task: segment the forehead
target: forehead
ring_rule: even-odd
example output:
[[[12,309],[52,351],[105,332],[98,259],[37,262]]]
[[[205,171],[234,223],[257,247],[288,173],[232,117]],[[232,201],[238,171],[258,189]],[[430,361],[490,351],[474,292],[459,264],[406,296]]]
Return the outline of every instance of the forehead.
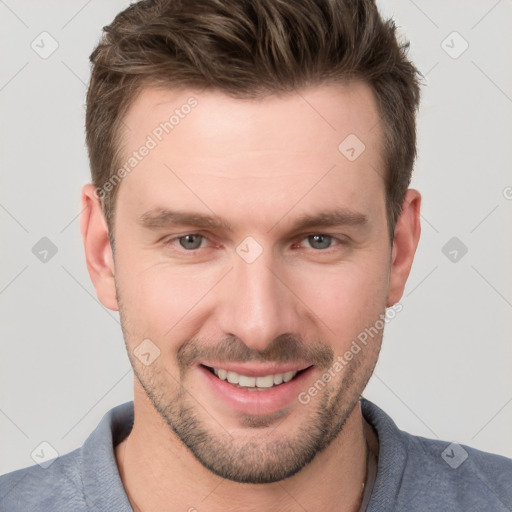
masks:
[[[236,99],[219,92],[211,91],[144,89],[131,106],[124,120],[122,159],[128,171],[120,184],[119,199],[123,196],[136,209],[173,204],[179,207],[219,210],[226,206],[226,198],[241,211],[250,197],[254,208],[271,208],[278,196],[296,200],[309,188],[308,199],[317,201],[322,197],[335,202],[338,192],[343,200],[362,198],[384,190],[382,161],[381,126],[374,94],[369,86],[360,81],[344,85],[319,86],[284,95],[273,95],[255,99]],[[284,201],[281,208],[285,209],[288,204]]]
[[[285,94],[264,96],[254,99],[238,99],[216,91],[202,91],[153,88],[146,88],[141,91],[128,110],[124,120],[123,140],[129,145],[142,135],[150,134],[157,139],[165,139],[167,144],[172,145],[173,137],[166,137],[172,131],[175,135],[192,136],[207,148],[225,154],[225,148],[218,147],[217,135],[236,139],[238,150],[259,150],[262,144],[268,149],[301,149],[303,141],[324,141],[322,145],[336,148],[345,135],[352,133],[371,145],[377,142],[380,133],[379,116],[374,94],[368,85],[359,80],[345,84],[323,85]]]

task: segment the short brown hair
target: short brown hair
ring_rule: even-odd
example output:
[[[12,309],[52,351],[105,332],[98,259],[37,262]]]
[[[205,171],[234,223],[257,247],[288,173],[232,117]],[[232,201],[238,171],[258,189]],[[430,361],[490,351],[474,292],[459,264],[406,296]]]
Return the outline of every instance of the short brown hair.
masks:
[[[381,18],[373,0],[145,0],[132,4],[105,27],[102,39],[91,55],[92,71],[87,97],[86,134],[93,183],[99,191],[113,177],[121,163],[121,139],[123,119],[129,107],[144,87],[193,88],[216,90],[236,98],[252,98],[295,91],[308,86],[362,80],[371,87],[375,95],[382,121],[388,226],[392,237],[410,179],[416,154],[416,134],[415,119],[420,97],[419,72],[407,58],[408,42],[397,41],[395,22]],[[115,187],[101,198],[112,241],[115,198],[119,187]]]

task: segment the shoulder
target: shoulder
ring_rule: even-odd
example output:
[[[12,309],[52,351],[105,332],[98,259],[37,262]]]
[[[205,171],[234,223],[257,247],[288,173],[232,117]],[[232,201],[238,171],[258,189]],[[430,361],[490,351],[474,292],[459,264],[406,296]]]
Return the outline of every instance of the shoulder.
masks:
[[[29,511],[36,510],[41,512],[59,510],[73,510],[79,512],[86,509],[82,483],[80,473],[80,448],[56,459],[46,468],[36,465],[22,469],[0,476],[0,512],[6,512]]]
[[[128,512],[132,510],[119,475],[115,458],[114,447],[128,435],[132,427],[134,417],[133,402],[128,402],[112,409],[105,414],[99,424],[86,440],[82,447],[39,466],[35,465],[9,473],[0,477],[0,512],[52,512],[65,511],[82,512],[91,511]]]
[[[512,511],[512,459],[481,451],[466,445],[446,441],[434,440],[412,435],[404,432],[403,437],[408,455],[404,473],[403,487],[409,497],[419,502],[440,506],[457,505],[457,509],[474,510]]]
[[[399,429],[390,417],[375,405],[367,400],[362,399],[362,408],[364,417],[373,427],[379,438],[379,456],[377,474],[369,510],[384,510],[383,504],[391,506],[390,510],[420,510],[475,511],[488,510],[505,512],[512,510],[512,459],[478,450],[465,445],[452,442],[430,439],[410,434]]]

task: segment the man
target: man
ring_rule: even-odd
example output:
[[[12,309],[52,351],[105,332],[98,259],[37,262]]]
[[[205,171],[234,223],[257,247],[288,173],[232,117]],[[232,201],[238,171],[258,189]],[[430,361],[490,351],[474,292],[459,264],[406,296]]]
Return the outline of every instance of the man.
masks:
[[[388,311],[397,310],[420,236],[420,194],[408,187],[415,155],[415,115],[419,100],[418,74],[396,39],[393,22],[382,20],[371,0],[156,1],[136,3],[117,16],[91,57],[93,68],[87,99],[86,129],[93,183],[84,187],[81,226],[88,268],[99,299],[107,308],[119,311],[128,354],[134,370],[134,401],[111,410],[81,448],[59,458],[45,470],[37,466],[10,473],[0,479],[1,510],[146,511],[263,511],[512,510],[512,460],[457,445],[415,437],[399,430],[384,412],[361,396],[377,361]]]

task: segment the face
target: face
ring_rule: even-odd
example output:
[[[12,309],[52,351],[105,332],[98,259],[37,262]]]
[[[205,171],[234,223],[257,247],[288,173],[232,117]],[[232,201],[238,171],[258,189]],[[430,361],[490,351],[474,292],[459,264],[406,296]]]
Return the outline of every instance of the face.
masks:
[[[360,334],[375,324],[400,295],[413,257],[408,253],[402,270],[393,268],[398,250],[390,244],[387,226],[380,125],[375,99],[366,84],[356,83],[345,86],[322,86],[291,95],[253,100],[237,100],[215,92],[144,90],[126,115],[123,152],[130,169],[119,186],[114,224],[115,256],[112,265],[112,279],[93,277],[101,300],[112,309],[119,308],[128,353],[139,384],[170,429],[206,468],[223,477],[240,482],[264,483],[281,480],[299,471],[339,434],[373,371],[381,344],[382,329],[351,357],[345,355]]]

